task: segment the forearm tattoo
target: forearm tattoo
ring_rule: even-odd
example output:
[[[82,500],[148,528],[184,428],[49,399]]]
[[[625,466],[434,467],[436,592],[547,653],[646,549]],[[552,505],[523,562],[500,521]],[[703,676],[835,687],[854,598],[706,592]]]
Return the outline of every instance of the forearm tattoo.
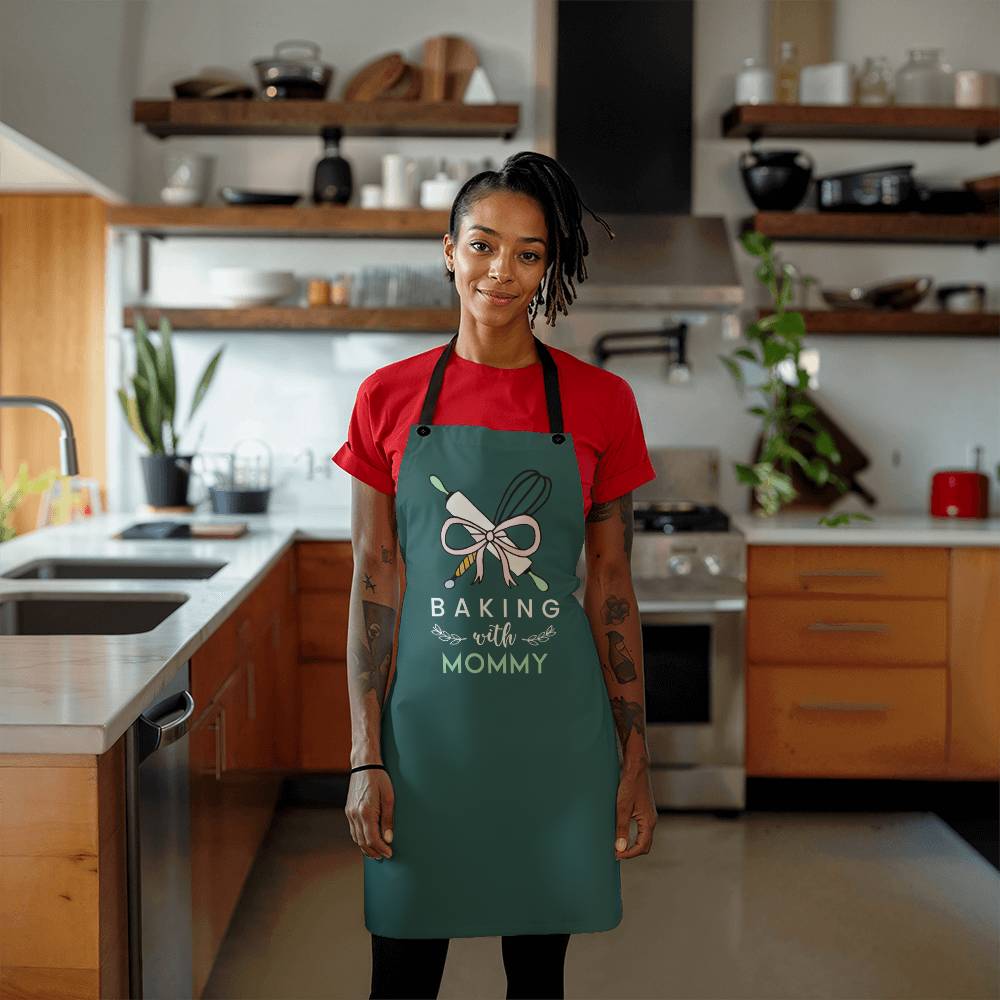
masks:
[[[390,668],[396,609],[390,606],[362,600],[365,633],[361,644],[353,644],[352,671],[355,681],[359,685],[362,696],[370,690],[375,691],[377,700],[380,705],[383,700]]]
[[[640,745],[644,744],[645,738],[645,724],[643,708],[639,702],[629,701],[622,697],[613,697],[611,701],[612,710],[624,754],[628,752],[628,742],[633,732],[638,734]],[[642,756],[646,756],[643,750]]]
[[[634,661],[625,643],[624,638],[621,633],[612,630],[607,633],[608,645],[608,660],[618,682],[624,684],[635,679],[637,675]]]
[[[633,501],[631,491],[616,499],[606,502],[592,504],[585,521],[593,523],[607,520],[617,512],[623,525],[624,533],[624,550],[630,561],[633,544],[634,526]]]

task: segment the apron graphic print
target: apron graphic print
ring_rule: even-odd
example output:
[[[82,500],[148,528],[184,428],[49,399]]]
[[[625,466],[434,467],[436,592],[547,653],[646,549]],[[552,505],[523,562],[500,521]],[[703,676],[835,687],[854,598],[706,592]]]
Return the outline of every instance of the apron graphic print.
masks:
[[[449,590],[475,565],[470,587],[483,583],[486,578],[485,553],[492,554],[507,588],[518,587],[518,577],[526,577],[543,593],[550,589],[547,581],[532,570],[531,556],[540,548],[543,530],[534,516],[544,505],[553,491],[551,478],[534,469],[525,469],[514,476],[501,495],[491,520],[461,491],[449,491],[437,475],[428,476],[432,486],[446,496],[445,510],[451,515],[443,521],[440,533],[441,546],[447,554],[463,557],[442,585]],[[540,674],[547,654],[537,654],[496,658],[488,655],[485,662],[480,654],[470,653],[465,659],[442,656],[442,671],[479,672],[485,665],[489,672],[528,672],[533,665]],[[510,622],[484,622],[486,616],[491,616],[492,597],[480,601],[480,621],[487,626],[483,631],[474,631],[472,637],[476,644],[505,648],[513,645],[519,637],[512,633]],[[465,642],[468,637],[453,634],[434,622],[431,628],[433,635],[452,646]],[[557,631],[551,622],[544,630],[520,640],[534,647],[552,638]],[[518,546],[510,533],[516,528],[530,531],[532,538],[528,545]],[[449,543],[448,534],[463,529],[471,544],[455,546]],[[431,611],[443,613],[443,600],[431,598]],[[558,613],[558,601],[547,605],[547,614]],[[461,599],[457,607],[468,610],[467,604]],[[506,617],[507,603],[504,599],[503,608]],[[525,605],[519,601],[518,612]]]

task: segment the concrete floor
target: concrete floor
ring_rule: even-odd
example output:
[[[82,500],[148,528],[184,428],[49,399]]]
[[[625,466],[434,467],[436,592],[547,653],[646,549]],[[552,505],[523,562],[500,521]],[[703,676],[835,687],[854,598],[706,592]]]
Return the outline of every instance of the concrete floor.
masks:
[[[661,813],[651,854],[622,863],[624,920],[613,932],[571,936],[566,963],[566,997],[583,998],[794,998],[972,1000],[1000,997],[1000,873],[933,813],[817,813],[748,811],[734,819],[687,813]],[[280,806],[247,884],[204,995],[208,998],[368,998],[370,982],[370,937],[363,924],[362,865],[341,807]],[[440,1000],[505,997],[499,938],[452,939],[440,994]]]

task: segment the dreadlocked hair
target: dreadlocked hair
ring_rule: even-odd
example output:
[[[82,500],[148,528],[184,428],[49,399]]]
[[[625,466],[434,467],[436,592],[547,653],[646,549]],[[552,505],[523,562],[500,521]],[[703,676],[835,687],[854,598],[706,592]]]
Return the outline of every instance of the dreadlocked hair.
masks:
[[[554,327],[558,312],[568,316],[568,306],[577,296],[574,280],[581,284],[588,276],[584,258],[589,254],[589,244],[582,223],[582,208],[602,225],[612,240],[614,235],[607,222],[584,205],[573,179],[556,160],[544,154],[532,151],[521,151],[508,157],[498,170],[483,171],[469,178],[456,194],[450,214],[449,235],[456,242],[461,221],[477,201],[492,192],[505,191],[527,195],[535,199],[543,209],[548,230],[549,262],[542,280],[530,304],[529,315],[532,328],[540,305],[544,302],[546,323]],[[447,278],[454,282],[454,273],[448,270]]]

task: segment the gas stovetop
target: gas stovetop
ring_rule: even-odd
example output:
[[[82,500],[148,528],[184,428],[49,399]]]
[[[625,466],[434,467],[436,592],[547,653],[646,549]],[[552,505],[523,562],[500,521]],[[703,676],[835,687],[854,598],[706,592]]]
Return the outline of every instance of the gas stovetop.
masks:
[[[684,532],[726,532],[730,530],[729,516],[715,505],[680,501],[660,502],[634,503],[633,509],[635,530],[664,534],[674,534]]]

